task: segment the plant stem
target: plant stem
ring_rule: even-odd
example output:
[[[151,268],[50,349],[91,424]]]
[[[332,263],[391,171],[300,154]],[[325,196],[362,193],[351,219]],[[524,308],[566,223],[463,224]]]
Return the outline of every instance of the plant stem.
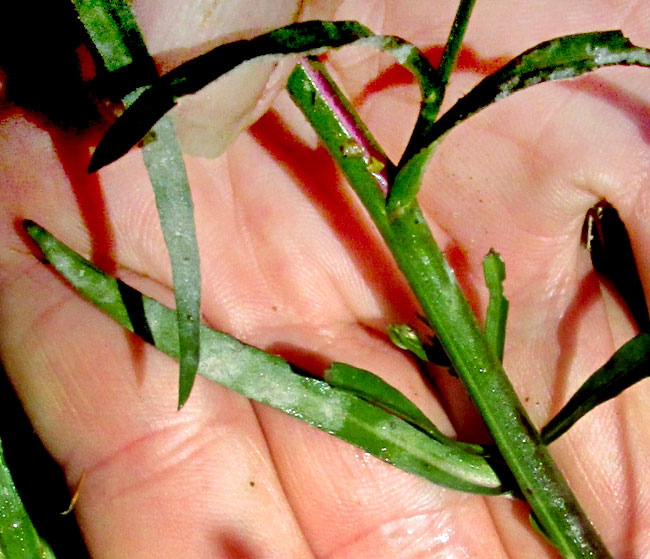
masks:
[[[421,140],[426,137],[429,129],[433,126],[441,107],[452,70],[456,62],[474,5],[476,0],[461,0],[445,46],[436,77],[436,96],[426,105],[426,109],[419,114],[418,120],[400,161],[399,167],[401,167],[417,153],[427,145]]]
[[[609,554],[554,463],[478,323],[449,266],[434,240],[417,202],[389,219],[386,209],[385,191],[368,169],[366,157],[345,157],[345,142],[362,134],[368,138],[368,144],[375,144],[365,128],[350,130],[347,125],[358,121],[350,105],[319,64],[313,61],[303,61],[289,78],[288,89],[295,102],[310,122],[334,159],[338,162],[351,185],[366,208],[410,285],[460,377],[484,419],[497,445],[537,518],[565,557],[609,559]],[[338,118],[330,107],[330,103],[345,107],[352,113],[348,118]]]
[[[441,86],[444,92],[449,81],[450,76],[457,59],[469,21],[476,0],[461,0],[453,23],[450,32],[441,61],[438,71]],[[441,102],[444,95],[440,95],[440,102]]]

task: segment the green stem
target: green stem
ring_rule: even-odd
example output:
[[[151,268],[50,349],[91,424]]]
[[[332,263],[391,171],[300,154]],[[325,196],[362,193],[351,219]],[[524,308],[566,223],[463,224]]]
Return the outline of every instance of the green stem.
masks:
[[[448,38],[438,71],[439,75],[439,79],[444,92],[449,81],[450,76],[457,59],[475,2],[475,0],[461,0]]]
[[[399,167],[401,167],[427,145],[421,139],[427,136],[428,131],[433,125],[439,113],[443,101],[450,76],[456,62],[474,5],[476,0],[461,0],[447,40],[436,78],[435,96],[432,97],[429,103],[424,104],[421,111],[411,137],[401,159]]]
[[[425,313],[487,425],[497,445],[518,483],[522,494],[531,506],[537,518],[565,557],[576,558],[610,558],[609,554],[554,463],[516,394],[497,357],[488,342],[457,282],[454,274],[434,240],[417,202],[388,219],[384,187],[376,182],[363,157],[346,157],[344,148],[347,141],[358,136],[360,131],[347,129],[345,123],[357,121],[354,117],[342,119],[330,109],[329,100],[337,98],[336,103],[353,113],[350,106],[319,64],[309,60],[298,66],[290,78],[288,88],[295,102],[312,125],[332,156],[338,163],[367,210],[413,290]],[[361,129],[362,133],[370,139],[369,131]]]

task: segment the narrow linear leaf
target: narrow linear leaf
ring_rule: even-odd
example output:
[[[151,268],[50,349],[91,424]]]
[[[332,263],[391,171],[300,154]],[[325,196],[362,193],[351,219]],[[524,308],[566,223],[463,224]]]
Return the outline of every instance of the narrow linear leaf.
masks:
[[[599,277],[607,282],[612,287],[625,303],[640,330],[645,331],[650,331],[650,318],[643,288],[639,275],[628,233],[616,209],[610,204],[605,201],[600,201],[587,212],[583,234],[583,241],[590,254],[593,266]]]
[[[407,208],[414,202],[421,185],[426,167],[437,146],[437,143],[430,144],[426,139],[437,118],[444,98],[451,73],[456,61],[476,0],[461,0],[444,49],[440,65],[436,74],[433,91],[423,101],[412,133],[398,166],[399,171],[393,182],[387,206],[388,215],[393,217]]]
[[[201,286],[199,256],[193,214],[193,205],[184,163],[171,120],[162,118],[156,125],[143,150],[143,157],[153,189],[164,238],[171,262],[177,313],[180,353],[178,409],[187,401],[192,388],[199,360],[199,338]],[[129,4],[122,0],[74,0],[79,17],[101,55],[106,68],[110,71],[116,71],[124,67],[137,65],[144,79],[152,80],[159,76],[145,45]],[[144,85],[134,90],[123,99],[125,107],[132,106],[147,89]]]
[[[153,138],[147,142],[143,148],[143,157],[155,195],[157,209],[166,245],[170,256],[177,313],[180,356],[179,389],[178,408],[182,407],[189,397],[195,378],[199,361],[201,289],[200,264],[194,221],[193,205],[183,157],[175,135],[173,121],[167,116],[158,121],[153,128]]]
[[[428,163],[439,145],[440,141],[433,142],[415,154],[400,166],[390,190],[390,195],[387,202],[387,213],[391,221],[408,211],[415,203]]]
[[[446,436],[435,426],[417,406],[402,393],[372,372],[342,363],[334,363],[324,373],[324,380],[334,387],[344,389],[381,408],[417,427],[442,444],[458,447],[473,454],[486,455],[487,451],[480,445],[461,442]]]
[[[462,45],[463,40],[476,0],[460,0],[452,26],[447,40],[445,46],[438,71],[440,75],[440,83],[443,90],[440,96],[440,104],[444,95],[444,91],[448,84],[450,76],[455,65]]]
[[[433,116],[422,113],[418,118],[418,125],[408,146],[393,185],[388,205],[389,216],[393,219],[412,204],[421,182],[425,170],[435,150],[446,133],[464,120],[495,102],[505,98],[518,91],[544,82],[572,78],[603,67],[617,65],[631,65],[650,66],[650,51],[633,45],[620,31],[606,31],[567,36],[544,42],[526,51],[483,80],[434,123],[437,112],[432,112]]]
[[[17,492],[7,465],[5,461],[1,440],[0,442],[0,558],[15,559],[54,559],[54,554],[46,542],[39,537],[29,517]]]
[[[424,55],[414,46],[397,37],[374,35],[368,28],[354,21],[307,21],[286,26],[249,40],[242,40],[222,45],[181,65],[158,79],[125,112],[108,131],[98,146],[89,165],[89,172],[95,171],[120,157],[141,140],[159,118],[174,106],[178,97],[194,93],[244,62],[258,58],[291,54],[317,54],[329,48],[337,48],[357,42],[390,53],[416,76],[425,99],[435,95],[434,80],[435,72]]]
[[[491,249],[485,257],[483,261],[484,278],[489,291],[489,300],[486,314],[485,331],[488,342],[501,362],[503,357],[506,329],[506,325],[509,303],[503,294],[503,282],[506,276],[505,265],[498,253]]]
[[[138,71],[144,74],[150,80],[158,75],[155,65],[147,50],[129,4],[123,0],[72,0],[79,17],[102,59],[107,70],[111,72],[133,65],[138,65]]]
[[[364,190],[368,192],[364,203],[372,203],[374,213],[385,214],[386,205],[385,198],[388,193],[388,175],[387,168],[390,164],[387,157],[356,112],[349,101],[342,93],[325,69],[323,64],[310,58],[305,58],[296,66],[288,79],[287,90],[293,101],[301,110],[311,124],[319,129],[327,139],[327,147],[330,154],[343,170],[351,184],[364,184]]]
[[[484,79],[440,118],[427,134],[424,145],[431,144],[456,125],[482,109],[523,89],[545,82],[572,78],[603,67],[619,65],[629,65],[650,66],[650,50],[634,46],[620,31],[604,31],[565,36],[541,43],[516,57],[499,70]]]
[[[542,524],[538,521],[536,516],[532,510],[529,514],[529,521],[531,525],[539,535],[541,535],[550,545],[556,546],[557,544],[553,541],[552,537],[544,528]]]
[[[256,401],[269,405],[338,437],[395,466],[446,487],[482,494],[500,494],[512,487],[502,480],[509,479],[505,473],[498,474],[486,459],[457,447],[441,444],[410,424],[345,390],[338,389],[323,381],[296,374],[284,360],[242,343],[225,334],[201,326],[201,356],[199,374]],[[132,310],[125,308],[119,281],[106,275],[33,222],[26,222],[25,226],[29,234],[39,245],[48,260],[78,291],[126,328],[133,331]],[[126,291],[139,295],[141,302],[137,307],[146,321],[156,347],[174,358],[179,356],[178,334],[174,311],[128,287]]]
[[[634,384],[650,376],[650,333],[643,332],[634,337],[620,348],[603,367],[599,369],[583,384],[569,401],[561,410],[542,430],[541,435],[545,444],[549,444],[558,438],[587,413],[597,406],[613,398]]]

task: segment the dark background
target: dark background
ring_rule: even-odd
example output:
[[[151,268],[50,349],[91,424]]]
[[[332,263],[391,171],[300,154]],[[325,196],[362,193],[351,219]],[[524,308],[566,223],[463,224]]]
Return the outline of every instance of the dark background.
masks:
[[[29,2],[4,2],[0,14],[0,82],[4,83],[0,99],[0,110],[4,104],[18,105],[37,113],[51,123],[66,129],[81,129],[100,118],[87,72],[82,71],[83,54],[94,56],[70,0],[38,0]],[[69,506],[71,497],[61,470],[43,447],[28,420],[2,367],[0,367],[0,438],[3,444],[6,460],[23,501],[39,533],[52,547],[58,559],[83,559],[89,557],[73,514],[61,515]]]

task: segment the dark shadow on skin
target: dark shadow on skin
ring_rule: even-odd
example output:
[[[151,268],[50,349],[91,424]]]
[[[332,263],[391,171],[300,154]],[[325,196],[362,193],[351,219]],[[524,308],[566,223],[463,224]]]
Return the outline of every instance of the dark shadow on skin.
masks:
[[[122,281],[118,279],[117,286],[129,318],[133,327],[134,334],[138,336],[145,342],[154,345],[153,336],[146,318],[144,307],[143,295],[138,291]]]
[[[593,270],[585,276],[576,290],[576,294],[561,320],[557,332],[557,338],[560,352],[556,367],[556,377],[552,385],[550,404],[551,417],[560,410],[571,396],[567,391],[567,381],[569,374],[569,369],[577,349],[577,326],[592,305],[599,299],[601,294],[598,279]]]
[[[306,376],[321,379],[323,371],[331,365],[330,361],[326,359],[321,355],[308,349],[287,343],[278,342],[264,349],[267,352],[278,356],[290,363],[293,371],[297,373]]]
[[[51,137],[55,150],[68,179],[76,199],[90,238],[90,261],[108,275],[116,276],[118,266],[114,252],[114,234],[108,217],[105,199],[102,190],[102,185],[97,174],[88,174],[87,169],[91,147],[95,145],[96,139],[92,133],[81,134],[73,131],[68,132],[51,126],[45,126]],[[138,383],[141,385],[144,380],[144,343],[139,336],[126,334],[131,350],[134,368]],[[138,326],[137,310],[135,310],[134,318]],[[43,122],[37,124],[44,127]]]
[[[241,533],[237,534],[234,530],[228,531],[223,531],[214,536],[213,540],[215,549],[219,556],[225,559],[261,559],[267,555],[265,550],[254,546],[252,542]],[[264,491],[265,489],[256,487],[255,480],[249,480],[248,490],[252,491]]]
[[[0,366],[0,436],[4,449],[5,458],[18,492],[29,515],[38,533],[51,545],[56,556],[62,558],[87,559],[89,555],[82,538],[74,514],[60,515],[68,508],[71,498],[63,472],[45,449],[35,433],[1,365]]]
[[[94,174],[88,175],[87,169],[90,158],[90,150],[93,143],[86,137],[77,134],[64,132],[53,128],[48,130],[51,136],[55,150],[67,176],[79,206],[80,211],[89,233],[91,248],[90,260],[107,274],[114,275],[117,267],[113,250],[114,236],[108,218],[105,201],[98,175]]]
[[[134,330],[133,334],[125,331],[130,347],[137,385],[142,386],[144,382],[145,360],[145,348],[147,344],[155,345],[152,334],[145,315],[142,294],[124,282],[118,279],[118,288],[128,315]]]
[[[412,74],[405,67],[395,63],[381,73],[366,85],[359,96],[354,100],[354,104],[361,104],[366,97],[394,86],[414,84],[415,80]],[[456,71],[471,71],[486,76],[494,72],[507,63],[509,59],[504,57],[498,58],[480,58],[474,50],[468,47],[463,47],[460,52],[455,67]],[[423,52],[434,68],[439,67],[444,47],[442,46],[434,46]]]
[[[354,194],[340,179],[333,161],[325,149],[321,147],[313,150],[298,141],[286,128],[278,115],[271,111],[258,120],[250,129],[252,136],[298,181],[304,192],[312,201],[314,206],[328,222],[350,254],[367,283],[371,285],[385,303],[382,309],[383,314],[391,319],[398,312],[400,316],[414,316],[416,312],[415,303],[409,294],[406,284],[378,235],[374,235],[364,227],[363,220],[369,218],[360,215],[351,198]]]
[[[5,91],[0,92],[0,97],[6,93],[7,101],[46,116],[52,122],[66,128],[85,128],[91,120],[97,118],[97,112],[80,69],[79,48],[85,37],[83,27],[77,17],[72,2],[64,0],[38,0],[34,3],[18,2],[3,2],[0,24],[0,67],[6,75]]]

